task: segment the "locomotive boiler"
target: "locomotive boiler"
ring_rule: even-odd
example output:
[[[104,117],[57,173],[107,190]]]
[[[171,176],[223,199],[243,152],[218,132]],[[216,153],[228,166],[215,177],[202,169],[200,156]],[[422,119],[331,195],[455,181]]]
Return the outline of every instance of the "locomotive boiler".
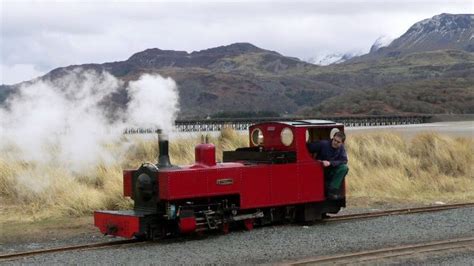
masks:
[[[220,230],[226,234],[232,225],[241,225],[250,231],[254,226],[286,221],[307,222],[323,219],[327,213],[337,213],[346,204],[343,184],[343,197],[333,200],[326,197],[323,167],[307,149],[307,143],[319,140],[330,139],[335,132],[344,130],[344,125],[324,120],[303,120],[287,122],[268,122],[252,125],[249,129],[249,147],[238,148],[234,151],[223,151],[223,162],[216,162],[215,149],[213,144],[206,143],[198,144],[195,148],[195,163],[187,166],[176,166],[171,164],[168,153],[168,140],[159,135],[159,156],[157,164],[144,164],[135,170],[123,170],[124,196],[133,198],[134,210],[108,211],[96,211],[94,215],[95,225],[105,234],[129,238],[139,238],[152,239],[170,235],[185,234],[210,230]]]

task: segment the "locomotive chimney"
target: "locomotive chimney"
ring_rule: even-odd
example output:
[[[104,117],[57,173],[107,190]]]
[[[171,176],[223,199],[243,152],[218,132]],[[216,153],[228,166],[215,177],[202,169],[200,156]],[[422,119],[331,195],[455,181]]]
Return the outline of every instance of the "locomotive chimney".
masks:
[[[169,149],[169,145],[168,136],[165,134],[160,130],[158,130],[158,139],[159,149],[158,166],[159,168],[163,168],[172,167],[172,165],[170,162],[169,153],[168,155]]]

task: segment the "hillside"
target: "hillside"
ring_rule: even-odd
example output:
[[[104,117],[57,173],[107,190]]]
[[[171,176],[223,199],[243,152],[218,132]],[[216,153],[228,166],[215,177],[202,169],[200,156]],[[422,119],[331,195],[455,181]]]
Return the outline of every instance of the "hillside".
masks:
[[[351,59],[344,63],[325,66],[318,66],[246,43],[238,43],[189,53],[185,51],[162,50],[155,48],[136,53],[124,61],[100,64],[88,64],[58,68],[40,78],[55,83],[61,77],[78,69],[101,72],[106,71],[126,82],[137,79],[142,73],[156,73],[175,79],[179,89],[181,118],[205,117],[226,113],[278,113],[282,115],[301,114],[313,115],[338,113],[345,114],[437,113],[474,113],[474,78],[473,27],[474,15],[461,15],[441,14],[415,24],[405,33],[386,47],[375,49],[369,54]],[[110,110],[126,106],[129,97],[124,89],[104,100],[104,104]],[[14,91],[11,86],[3,86],[0,90],[0,101],[4,101],[8,95]]]
[[[179,117],[205,117],[219,112],[236,111],[248,111],[255,112],[270,111],[278,113],[294,113],[300,110],[302,106],[310,106],[321,102],[340,93],[340,88],[324,81],[319,81],[305,74],[319,67],[302,61],[296,58],[286,57],[275,52],[262,49],[247,43],[237,43],[229,45],[190,53],[182,51],[166,51],[158,49],[150,49],[134,54],[127,61],[102,64],[92,64],[55,69],[42,78],[54,83],[56,79],[79,67],[84,70],[107,71],[126,81],[137,79],[141,73],[154,73],[173,78],[179,86],[181,112]],[[113,105],[124,105],[127,98],[125,94],[113,98]]]
[[[470,14],[453,15],[449,14],[440,14],[430,19],[426,19],[415,24],[404,34],[390,43],[387,47],[372,50],[369,54],[354,58],[342,64],[334,65],[323,68],[317,75],[319,80],[323,79],[337,86],[348,88],[347,93],[333,97],[301,113],[308,115],[313,115],[333,113],[346,114],[388,114],[411,113],[474,113],[474,15]]]
[[[358,61],[377,60],[386,57],[398,57],[413,53],[442,50],[460,50],[468,52],[474,52],[474,15],[470,14],[448,14],[444,13],[416,23],[412,26],[401,36],[391,42],[388,46],[373,50],[367,54],[359,57],[353,58],[352,61]]]

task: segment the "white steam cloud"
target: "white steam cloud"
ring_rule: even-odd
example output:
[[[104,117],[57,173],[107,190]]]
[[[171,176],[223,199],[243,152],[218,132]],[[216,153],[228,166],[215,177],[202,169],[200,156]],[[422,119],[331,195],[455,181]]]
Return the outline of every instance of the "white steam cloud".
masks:
[[[27,162],[31,161],[45,163],[52,165],[59,164],[67,164],[72,171],[80,171],[88,166],[95,166],[99,162],[109,162],[116,159],[103,148],[103,144],[117,140],[121,135],[125,127],[146,127],[161,128],[166,131],[170,131],[178,110],[178,95],[176,83],[170,78],[164,78],[158,75],[143,74],[137,81],[131,81],[125,88],[125,83],[106,72],[86,71],[79,69],[74,69],[55,82],[39,80],[21,87],[18,92],[8,99],[6,106],[0,107],[0,151],[3,155],[12,154],[21,154],[21,159]],[[113,110],[114,120],[109,117],[105,102],[109,100],[113,95],[121,92],[125,89],[129,100],[127,107]],[[52,150],[56,152],[47,152]]]
[[[131,99],[128,105],[128,111],[125,120],[129,125],[133,125],[139,127],[148,127],[152,126],[160,128],[166,132],[170,132],[176,116],[178,104],[178,94],[175,81],[170,78],[165,79],[160,76],[154,76],[146,74],[139,78],[139,80],[131,82],[127,88],[128,93]]]

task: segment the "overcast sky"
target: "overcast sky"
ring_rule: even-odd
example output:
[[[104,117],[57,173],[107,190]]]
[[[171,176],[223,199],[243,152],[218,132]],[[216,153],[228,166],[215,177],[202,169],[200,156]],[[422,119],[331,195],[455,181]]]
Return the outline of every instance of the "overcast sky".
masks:
[[[135,53],[150,48],[181,50],[190,52],[238,42],[249,42],[259,47],[302,59],[315,58],[334,53],[367,53],[377,37],[397,38],[415,23],[441,13],[474,13],[474,0],[418,0],[414,1],[400,0],[385,1],[375,0],[281,1],[150,1],[133,2],[129,1],[38,1],[0,0],[1,18],[1,33],[0,84],[13,84],[42,75],[55,68],[74,64],[99,63],[125,60]]]

